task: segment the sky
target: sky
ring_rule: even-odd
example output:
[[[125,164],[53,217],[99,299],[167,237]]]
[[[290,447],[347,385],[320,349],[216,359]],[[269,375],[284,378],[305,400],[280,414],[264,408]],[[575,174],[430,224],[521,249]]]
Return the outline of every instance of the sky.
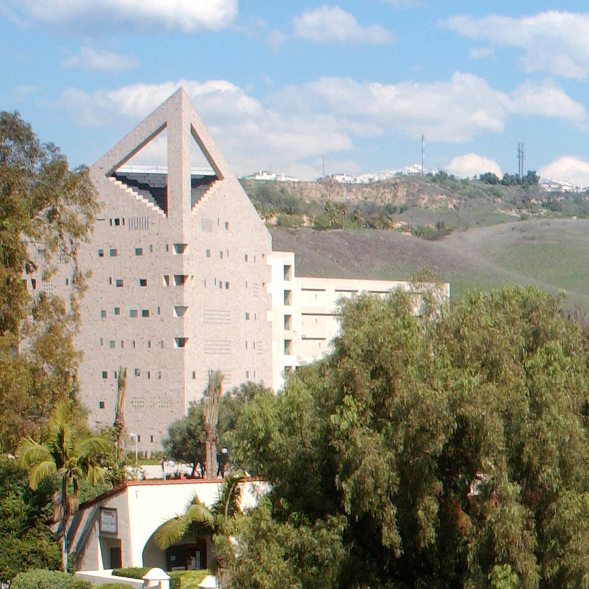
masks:
[[[589,186],[589,14],[586,2],[577,1],[429,0],[342,0],[327,4],[310,0],[267,1],[253,0],[0,0],[0,110],[18,111],[43,141],[57,144],[73,166],[90,165],[179,87],[183,86],[236,175],[268,170],[310,180],[327,173],[363,174],[421,163],[422,134],[427,168],[468,176],[490,171],[498,175],[518,173],[517,144],[525,145],[525,170],[535,170],[543,177]]]

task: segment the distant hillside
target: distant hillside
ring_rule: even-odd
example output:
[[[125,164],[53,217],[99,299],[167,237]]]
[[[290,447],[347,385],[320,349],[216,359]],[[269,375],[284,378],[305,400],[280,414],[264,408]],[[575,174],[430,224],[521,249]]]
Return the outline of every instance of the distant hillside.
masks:
[[[270,225],[289,227],[314,226],[321,229],[336,228],[403,228],[410,230],[420,226],[435,226],[443,223],[448,230],[485,226],[521,218],[550,217],[589,217],[589,194],[583,193],[548,192],[536,184],[513,185],[493,184],[479,180],[457,179],[443,172],[433,175],[423,176],[415,175],[394,177],[389,180],[367,184],[344,184],[328,179],[312,182],[285,182],[242,180],[243,186],[260,213]]]
[[[555,294],[563,290],[567,292],[568,306],[589,312],[589,219],[534,219],[456,231],[438,240],[430,241],[397,231],[375,230],[342,230],[320,231],[308,228],[290,229],[272,228],[273,249],[294,251],[296,255],[296,271],[298,275],[392,279],[409,279],[417,270],[428,267],[442,280],[450,282],[452,295],[457,296],[470,289],[487,289],[507,284],[524,284],[533,283]]]

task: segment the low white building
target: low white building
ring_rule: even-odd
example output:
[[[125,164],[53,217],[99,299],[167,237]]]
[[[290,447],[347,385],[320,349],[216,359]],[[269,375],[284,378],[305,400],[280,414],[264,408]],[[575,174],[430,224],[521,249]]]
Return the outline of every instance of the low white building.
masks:
[[[274,389],[278,390],[284,382],[284,377],[298,366],[318,359],[331,351],[331,342],[338,335],[340,327],[338,305],[343,298],[351,298],[361,293],[383,296],[393,290],[399,289],[410,291],[411,283],[407,281],[391,281],[360,279],[348,279],[296,276],[295,253],[275,251],[268,258],[272,271],[272,278],[269,288],[272,300],[271,322],[272,326],[273,380]],[[449,283],[438,285],[437,295],[442,303],[449,300],[450,292]],[[416,292],[415,310],[418,314],[421,294]]]
[[[199,536],[189,535],[166,550],[161,550],[154,541],[153,534],[161,524],[179,514],[183,513],[195,494],[208,508],[218,500],[223,480],[181,479],[168,481],[160,480],[129,481],[94,498],[81,504],[78,511],[74,516],[68,534],[69,551],[76,556],[76,569],[96,571],[122,567],[157,567],[167,571],[215,568],[213,548],[210,535]],[[257,504],[258,497],[267,490],[267,485],[257,480],[248,480],[242,487],[241,510],[252,508]]]

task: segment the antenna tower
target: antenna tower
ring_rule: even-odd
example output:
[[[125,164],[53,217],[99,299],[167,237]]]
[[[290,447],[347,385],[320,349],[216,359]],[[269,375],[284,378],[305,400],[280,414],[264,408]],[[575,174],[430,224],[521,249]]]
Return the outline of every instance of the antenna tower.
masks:
[[[524,176],[524,168],[525,152],[524,143],[519,143],[518,146],[518,174],[521,180]]]
[[[422,135],[422,155],[421,174],[425,176],[425,135]]]

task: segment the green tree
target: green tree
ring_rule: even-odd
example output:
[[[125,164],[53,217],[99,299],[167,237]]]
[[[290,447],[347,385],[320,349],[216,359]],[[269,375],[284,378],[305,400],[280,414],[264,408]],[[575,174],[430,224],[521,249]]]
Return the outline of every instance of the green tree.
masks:
[[[276,587],[284,587],[306,589],[327,589],[337,587],[338,574],[344,554],[341,538],[343,527],[342,519],[331,518],[325,523],[320,521],[311,526],[302,516],[293,513],[285,523],[272,518],[270,502],[263,500],[252,512],[234,519],[227,528],[230,533],[217,539],[215,546],[216,551],[226,564],[229,585],[246,589],[272,589]],[[237,545],[239,554],[234,550]]]
[[[79,358],[74,349],[73,342],[78,309],[77,302],[84,288],[84,275],[77,262],[78,245],[87,235],[97,209],[95,193],[86,168],[70,171],[66,159],[53,144],[41,145],[30,126],[15,113],[0,112],[0,449],[14,451],[19,438],[36,433],[47,420],[52,408],[58,399],[75,397],[76,389],[75,375]],[[71,270],[71,296],[68,302],[42,292],[27,289],[30,276],[37,272],[45,281],[53,274],[58,264]]]
[[[18,466],[16,460],[0,457],[0,488],[2,492],[0,496],[0,581],[5,582],[14,578],[17,573],[33,568],[58,568],[60,563],[60,550],[59,543],[47,525],[51,521],[53,513],[53,503],[52,496],[56,488],[55,481],[48,479],[33,492],[28,486],[26,471]]]
[[[192,465],[192,477],[195,476],[196,468],[199,463],[204,465],[204,453],[205,435],[203,419],[203,402],[192,402],[186,416],[172,423],[168,428],[168,435],[163,443],[166,456],[178,461],[184,462]],[[228,459],[233,465],[239,467],[234,461],[234,444],[231,432],[245,404],[258,395],[273,395],[272,391],[262,385],[251,382],[247,382],[223,394],[219,403],[219,410],[217,431],[219,436],[218,447],[228,450],[228,454],[218,458],[222,460]]]
[[[95,484],[106,478],[107,472],[99,463],[100,455],[113,453],[112,443],[102,437],[84,435],[73,420],[67,405],[63,402],[59,402],[52,412],[49,424],[49,434],[46,442],[40,443],[30,438],[23,439],[19,445],[17,455],[19,465],[26,469],[28,474],[29,486],[34,490],[38,488],[46,478],[56,476],[59,483],[59,490],[56,501],[54,518],[58,524],[57,534],[62,544],[62,570],[67,571],[68,557],[67,532],[71,516],[77,509],[80,486],[83,479]]]
[[[342,540],[346,551],[339,580],[344,586],[445,587],[485,588],[518,586],[524,589],[574,587],[589,574],[589,535],[585,533],[589,469],[589,408],[588,332],[561,313],[562,301],[531,287],[507,287],[496,292],[468,294],[448,309],[435,309],[435,292],[422,303],[419,317],[414,315],[416,301],[412,293],[396,292],[383,299],[361,296],[344,304],[341,310],[341,334],[334,341],[334,352],[322,361],[299,370],[275,398],[253,399],[243,410],[234,431],[239,458],[251,474],[264,476],[270,482],[273,513],[283,523],[293,513],[303,514],[312,523],[335,515],[347,518]]]

